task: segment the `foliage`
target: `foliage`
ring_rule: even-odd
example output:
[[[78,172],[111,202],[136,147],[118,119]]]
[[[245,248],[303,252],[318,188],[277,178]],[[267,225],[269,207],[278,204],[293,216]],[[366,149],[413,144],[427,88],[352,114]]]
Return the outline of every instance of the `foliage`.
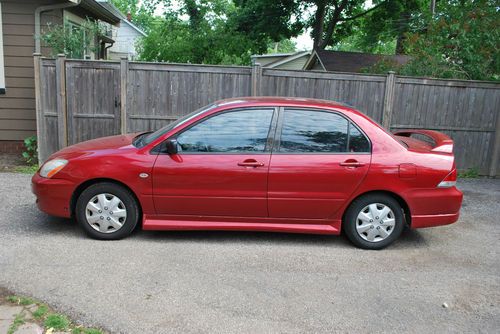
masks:
[[[129,12],[132,18],[132,22],[146,32],[149,32],[151,27],[154,20],[154,12],[160,1],[158,0],[141,1],[137,0],[111,0],[114,6],[115,6],[126,16]]]
[[[20,326],[24,324],[25,322],[25,320],[23,314],[17,314],[14,320],[10,326],[7,331],[7,334],[14,334]]]
[[[400,0],[374,0],[374,4],[380,4],[380,7],[376,10],[359,19],[350,36],[340,41],[340,45],[347,43],[352,45],[357,50],[375,53],[400,54],[405,53],[404,46],[406,39],[406,35],[411,32],[415,32],[425,28],[425,18],[429,18],[430,12],[429,0],[408,0],[404,1]]]
[[[475,178],[479,177],[479,172],[477,168],[470,168],[462,172],[458,173],[458,177],[461,178]]]
[[[423,33],[413,33],[408,36],[407,52],[413,57],[413,61],[401,69],[401,73],[408,75],[481,80],[500,80],[500,13],[495,0],[448,0],[439,2],[436,11],[436,17],[429,22],[427,30]]]
[[[70,321],[69,320],[66,316],[59,314],[50,314],[45,318],[44,325],[47,328],[53,328],[54,330],[58,330],[62,331],[67,329],[70,325]]]
[[[273,42],[269,43],[266,53],[291,53],[296,51],[296,43],[293,41],[289,39],[285,39],[278,42]]]
[[[30,165],[34,165],[38,163],[37,142],[37,137],[35,136],[31,136],[24,139],[24,141],[25,151],[21,153],[26,162]]]
[[[402,66],[396,62],[389,59],[382,59],[375,64],[371,66],[362,69],[363,74],[364,73],[377,74],[386,74],[390,71],[396,72],[401,70]]]
[[[70,58],[79,59],[83,59],[84,56],[92,52],[97,52],[99,48],[97,41],[99,36],[104,35],[105,29],[103,24],[88,19],[79,26],[77,26],[67,21],[62,24],[48,24],[39,37],[42,42],[47,46],[51,48],[52,56],[63,53]]]
[[[268,44],[253,41],[243,34],[236,30],[231,19],[235,10],[234,6],[230,0],[204,1],[183,0],[178,2],[182,8],[166,7],[165,18],[155,18],[148,36],[142,39],[138,45],[140,59],[150,61],[158,61],[209,64],[249,64],[251,53],[265,52]]]
[[[298,35],[307,29],[311,29],[311,36],[314,41],[314,48],[324,49],[328,46],[332,46],[351,34],[356,21],[371,12],[376,10],[388,0],[383,0],[369,8],[365,8],[366,0],[278,0],[274,1],[264,0],[234,0],[238,9],[236,13],[236,21],[238,25],[238,30],[244,33],[254,40],[261,40],[266,37],[274,41],[291,38]]]
[[[33,317],[36,319],[40,319],[44,317],[48,312],[48,307],[44,305],[40,305],[33,313]]]

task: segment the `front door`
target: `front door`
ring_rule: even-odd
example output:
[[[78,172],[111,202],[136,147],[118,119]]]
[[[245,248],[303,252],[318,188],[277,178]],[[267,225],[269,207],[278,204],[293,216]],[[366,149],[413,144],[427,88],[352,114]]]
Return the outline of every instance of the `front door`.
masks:
[[[153,177],[153,188],[155,208],[158,214],[215,217],[268,217],[267,202],[267,181],[270,158],[269,136],[275,108],[244,108],[220,112],[203,119],[192,126],[173,136],[178,142],[178,154],[170,155],[159,155],[154,166]]]
[[[324,219],[331,217],[344,203],[359,185],[368,171],[371,159],[369,141],[355,125],[342,115],[329,111],[298,109],[286,109],[280,113],[278,122],[277,139],[274,147],[269,170],[268,201],[270,218],[283,218]]]

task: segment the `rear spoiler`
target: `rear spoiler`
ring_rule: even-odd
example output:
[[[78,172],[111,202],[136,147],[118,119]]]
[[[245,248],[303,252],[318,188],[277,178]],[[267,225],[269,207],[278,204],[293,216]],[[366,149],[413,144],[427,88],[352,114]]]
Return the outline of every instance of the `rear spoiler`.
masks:
[[[410,137],[415,134],[425,136],[431,139],[435,144],[431,151],[433,152],[448,153],[453,153],[453,140],[448,136],[440,132],[432,130],[406,129],[404,130],[399,130],[392,133],[397,136]]]

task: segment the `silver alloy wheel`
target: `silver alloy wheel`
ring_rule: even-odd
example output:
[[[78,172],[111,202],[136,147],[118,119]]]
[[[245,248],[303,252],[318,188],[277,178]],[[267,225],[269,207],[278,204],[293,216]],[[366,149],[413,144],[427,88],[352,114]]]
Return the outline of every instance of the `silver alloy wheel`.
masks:
[[[387,205],[379,203],[372,203],[363,208],[357,216],[356,225],[356,230],[360,237],[369,242],[379,242],[385,239],[393,232],[395,225],[395,216],[392,210]]]
[[[126,220],[127,214],[126,208],[121,199],[114,195],[106,193],[95,195],[88,203],[85,211],[87,223],[94,229],[102,233],[112,233],[117,231],[122,227]]]

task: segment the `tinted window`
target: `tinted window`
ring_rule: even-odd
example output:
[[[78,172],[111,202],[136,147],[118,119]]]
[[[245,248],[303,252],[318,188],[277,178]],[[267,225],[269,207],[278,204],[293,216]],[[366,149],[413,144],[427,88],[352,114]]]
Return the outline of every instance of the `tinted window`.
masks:
[[[279,152],[346,152],[347,144],[348,121],[344,118],[337,114],[326,112],[306,110],[285,110]]]
[[[369,147],[369,143],[366,137],[351,123],[350,122],[349,131],[349,152],[368,152],[370,151]]]
[[[223,113],[204,120],[178,135],[177,140],[179,144],[179,150],[182,152],[264,152],[273,113],[273,109],[253,110],[240,110]]]

